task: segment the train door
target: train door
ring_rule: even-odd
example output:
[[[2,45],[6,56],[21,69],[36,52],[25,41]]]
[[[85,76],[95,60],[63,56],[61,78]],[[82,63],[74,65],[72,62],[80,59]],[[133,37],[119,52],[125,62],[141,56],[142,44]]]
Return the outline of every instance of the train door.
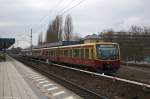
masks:
[[[80,53],[82,64],[85,64],[85,60],[83,59],[85,58],[84,55],[85,57],[84,51],[84,47],[81,47],[80,52]]]

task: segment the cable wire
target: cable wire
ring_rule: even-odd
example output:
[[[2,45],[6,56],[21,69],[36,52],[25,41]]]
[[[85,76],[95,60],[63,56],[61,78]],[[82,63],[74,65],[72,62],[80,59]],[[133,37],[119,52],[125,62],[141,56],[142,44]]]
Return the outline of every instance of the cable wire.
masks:
[[[50,14],[56,9],[56,5],[57,7],[61,5],[61,3],[65,0],[59,0],[59,2],[50,10],[48,14],[44,15],[40,20],[38,24],[37,22],[33,27],[34,29],[35,25],[41,24],[44,19],[47,19],[45,18],[49,16],[49,14]]]
[[[86,1],[87,0],[81,0],[80,2],[68,9],[64,11],[61,15],[62,15],[69,11],[78,6],[82,3]]]
[[[80,5],[81,3],[85,2],[86,0],[81,0],[81,1],[74,5],[75,5],[67,9],[66,8],[73,3],[74,1],[76,1],[76,0],[71,1],[70,3],[69,3],[55,14],[56,16],[57,14],[61,13],[60,15],[63,15],[74,8]],[[66,9],[66,10],[65,9]],[[64,11],[63,10],[64,10]],[[62,12],[62,13],[61,13]],[[54,15],[53,15],[54,16]]]

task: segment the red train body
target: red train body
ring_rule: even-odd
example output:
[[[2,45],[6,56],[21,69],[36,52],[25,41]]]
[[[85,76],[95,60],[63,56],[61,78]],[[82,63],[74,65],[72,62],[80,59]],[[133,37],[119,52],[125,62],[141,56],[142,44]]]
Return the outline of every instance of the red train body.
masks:
[[[97,43],[81,44],[65,46],[54,47],[46,48],[34,49],[33,48],[32,57],[38,59],[47,60],[53,62],[69,64],[73,65],[78,66],[92,70],[94,70],[100,73],[111,73],[115,72],[119,69],[120,65],[120,54],[119,45],[116,43],[106,43],[102,42],[104,43]]]

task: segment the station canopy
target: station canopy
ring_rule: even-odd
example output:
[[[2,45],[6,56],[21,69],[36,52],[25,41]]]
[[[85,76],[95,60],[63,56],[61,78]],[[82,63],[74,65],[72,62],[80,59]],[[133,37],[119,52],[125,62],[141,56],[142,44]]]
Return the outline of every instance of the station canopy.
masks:
[[[15,39],[13,38],[0,38],[0,50],[7,49],[8,48],[15,43]]]

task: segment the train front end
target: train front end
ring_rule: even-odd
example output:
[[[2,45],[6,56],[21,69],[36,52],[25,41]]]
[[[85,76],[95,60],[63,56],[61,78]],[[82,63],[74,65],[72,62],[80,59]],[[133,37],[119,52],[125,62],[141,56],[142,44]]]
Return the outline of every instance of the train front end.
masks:
[[[119,69],[120,65],[120,49],[118,44],[116,43],[109,43],[105,44],[96,44],[96,64],[95,62],[96,66],[96,71],[102,73],[113,73],[117,71]]]

